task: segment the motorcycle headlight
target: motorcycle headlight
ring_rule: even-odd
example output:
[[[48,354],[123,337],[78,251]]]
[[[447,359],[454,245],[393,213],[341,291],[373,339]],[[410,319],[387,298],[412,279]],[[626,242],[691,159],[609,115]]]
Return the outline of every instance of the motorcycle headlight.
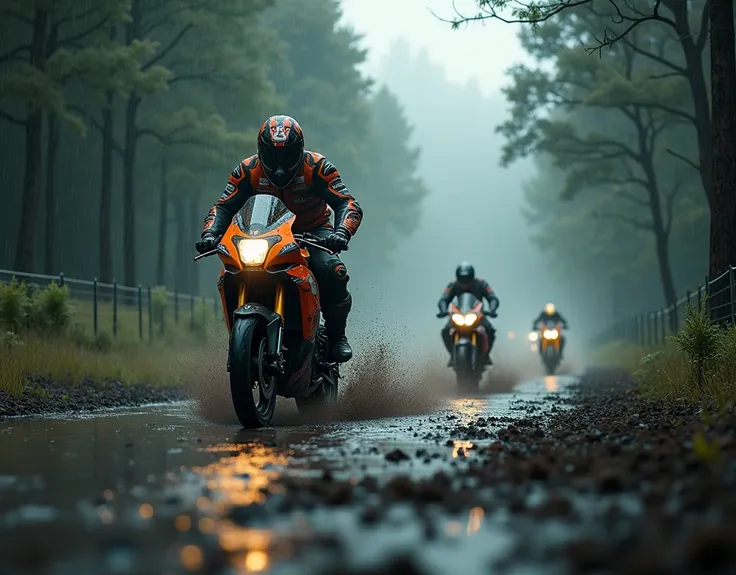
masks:
[[[469,326],[473,325],[476,321],[478,317],[477,314],[472,313],[465,315],[465,326]]]
[[[265,239],[247,239],[239,241],[238,245],[238,250],[242,263],[247,266],[254,266],[263,264],[269,251],[269,242]]]
[[[544,338],[547,339],[552,340],[557,339],[557,338],[559,334],[558,330],[554,329],[552,330],[545,330],[544,333]]]
[[[530,332],[528,335],[528,339],[532,342],[534,342],[538,340],[538,333],[536,332]]]
[[[465,325],[465,317],[461,314],[457,313],[452,315],[452,322],[457,325],[461,326]]]

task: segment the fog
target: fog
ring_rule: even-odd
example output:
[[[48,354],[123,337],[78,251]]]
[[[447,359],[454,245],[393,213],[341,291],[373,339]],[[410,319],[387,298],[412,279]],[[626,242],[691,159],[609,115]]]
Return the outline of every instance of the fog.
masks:
[[[521,161],[506,169],[499,167],[503,137],[494,130],[507,116],[507,106],[500,88],[508,82],[504,73],[509,66],[527,59],[516,38],[518,27],[497,23],[457,30],[430,13],[428,7],[443,15],[449,15],[447,1],[407,0],[403,2],[343,0],[344,20],[363,35],[363,46],[373,55],[365,69],[379,84],[385,84],[397,96],[413,129],[411,142],[421,150],[420,174],[431,191],[417,214],[406,214],[407,218],[420,217],[419,229],[402,243],[394,257],[395,269],[374,271],[353,281],[356,319],[370,324],[379,314],[388,329],[395,324],[399,333],[411,333],[416,345],[443,348],[438,334],[445,320],[435,319],[437,301],[461,261],[467,260],[475,266],[476,274],[489,282],[500,299],[499,317],[493,321],[501,347],[510,330],[525,335],[546,302],[555,302],[574,328],[586,322],[574,304],[576,296],[571,285],[559,283],[550,273],[554,264],[531,242],[529,226],[522,215],[523,198],[522,184],[536,172],[532,161]],[[360,236],[354,242],[371,242],[371,238]],[[356,195],[370,194],[372,190],[355,190]]]

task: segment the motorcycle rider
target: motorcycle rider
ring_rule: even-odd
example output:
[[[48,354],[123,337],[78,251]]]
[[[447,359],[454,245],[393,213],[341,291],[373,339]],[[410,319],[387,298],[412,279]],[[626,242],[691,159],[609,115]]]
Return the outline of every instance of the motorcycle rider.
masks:
[[[296,217],[293,227],[295,233],[310,233],[320,238],[323,246],[334,252],[345,251],[362,222],[362,209],[346,187],[337,168],[322,155],[305,149],[303,131],[294,118],[286,115],[274,115],[264,122],[259,131],[257,141],[257,153],[241,161],[230,174],[225,190],[206,216],[200,241],[196,245],[197,252],[203,253],[215,249],[234,216],[251,196],[258,194],[277,196]],[[351,359],[352,351],[345,334],[347,319],[352,306],[352,298],[347,288],[349,277],[347,269],[338,256],[316,249],[311,249],[309,264],[318,283],[331,360],[342,363]],[[330,221],[330,207],[334,213],[334,228]]]
[[[476,278],[474,268],[469,262],[462,262],[456,269],[456,280],[449,283],[438,302],[439,312],[436,317],[447,317],[449,304],[458,295],[469,292],[481,301],[484,297],[489,302],[489,315],[493,318],[497,317],[496,311],[499,305],[499,300],[489,284],[481,278]],[[495,339],[495,330],[485,314],[480,321],[479,325],[485,329],[488,337],[488,350],[484,360],[489,365],[493,365],[490,355]],[[451,357],[447,365],[452,367],[452,341],[450,333],[452,325],[449,319],[441,333],[444,344]]]
[[[540,323],[544,322],[545,323],[549,322],[560,323],[562,324],[563,329],[568,329],[568,324],[565,318],[557,311],[556,306],[552,303],[547,303],[542,311],[536,319],[534,320],[532,330],[537,331]],[[565,343],[565,338],[560,335],[560,360],[563,356],[563,352]]]

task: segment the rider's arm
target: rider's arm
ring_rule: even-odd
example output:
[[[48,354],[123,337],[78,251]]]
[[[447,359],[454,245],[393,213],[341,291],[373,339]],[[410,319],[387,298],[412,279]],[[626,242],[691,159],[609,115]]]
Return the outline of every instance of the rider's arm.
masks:
[[[540,312],[540,313],[537,317],[533,322],[533,326],[532,329],[535,330],[536,330],[538,325],[543,319],[543,312]]]
[[[443,293],[438,301],[438,307],[441,313],[446,313],[450,303],[456,294],[454,292],[456,283],[453,281],[448,284]]]
[[[244,162],[240,162],[231,173],[224,190],[217,202],[210,210],[204,221],[204,228],[202,234],[213,234],[218,237],[224,234],[233,217],[244,204],[252,192],[249,175],[249,171]]]
[[[313,153],[317,161],[314,166],[313,177],[313,189],[316,194],[324,199],[327,204],[332,208],[335,214],[335,229],[342,228],[348,232],[351,237],[356,233],[361,223],[363,215],[362,209],[343,182],[340,174],[333,164],[323,157]]]
[[[481,280],[481,287],[483,296],[489,303],[490,311],[494,313],[501,303],[491,287],[485,280]]]
[[[558,317],[564,328],[567,329],[568,327],[568,323],[566,319],[560,314],[558,312]]]

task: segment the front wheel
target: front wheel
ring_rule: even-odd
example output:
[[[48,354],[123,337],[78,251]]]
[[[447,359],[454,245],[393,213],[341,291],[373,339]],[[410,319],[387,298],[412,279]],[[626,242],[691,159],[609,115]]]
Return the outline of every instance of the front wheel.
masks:
[[[264,320],[256,318],[235,319],[231,332],[229,354],[231,394],[234,408],[239,421],[244,428],[258,428],[269,425],[275,409],[276,401],[276,377],[266,373],[267,344]]]
[[[479,390],[480,374],[473,367],[473,356],[475,352],[475,348],[470,345],[458,345],[455,350],[455,367],[457,384],[459,389],[472,392]]]

